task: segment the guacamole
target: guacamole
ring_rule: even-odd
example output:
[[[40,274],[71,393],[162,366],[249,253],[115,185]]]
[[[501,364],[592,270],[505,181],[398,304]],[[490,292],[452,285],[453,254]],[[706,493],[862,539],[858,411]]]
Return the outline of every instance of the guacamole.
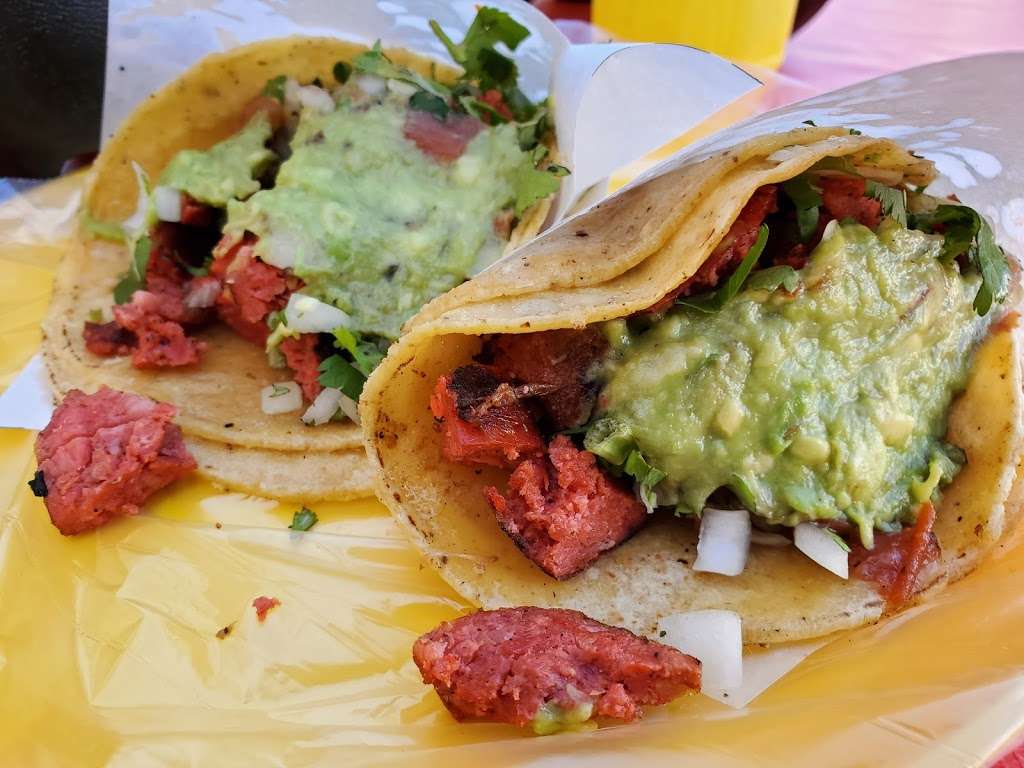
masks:
[[[795,291],[746,288],[715,314],[679,306],[642,334],[623,333],[622,321],[608,329],[618,350],[607,365],[601,433],[627,439],[664,477],[656,487],[659,505],[676,505],[679,513],[699,514],[714,490],[727,487],[756,517],[791,526],[806,520],[845,518],[860,527],[862,538],[869,543],[874,529],[892,530],[913,517],[913,509],[959,469],[960,451],[943,443],[949,404],[966,383],[971,351],[990,321],[976,314],[972,305],[981,280],[977,275],[962,276],[955,261],[942,258],[943,237],[904,228],[887,218],[875,233],[860,224],[833,222],[802,270]]]
[[[326,114],[304,110],[292,143],[292,156],[282,164],[274,188],[260,191],[243,203],[229,203],[226,233],[239,236],[246,230],[258,236],[256,251],[262,260],[280,268],[288,268],[305,282],[304,292],[338,307],[352,317],[352,331],[396,339],[401,325],[431,299],[462,282],[480,266],[488,264],[500,256],[504,243],[494,232],[494,218],[516,201],[516,182],[523,169],[533,171],[532,153],[520,149],[516,124],[508,123],[480,130],[457,160],[444,164],[422,151],[404,135],[408,99],[393,94],[368,102],[343,96],[334,111]]]
[[[182,150],[174,156],[159,178],[159,185],[169,187],[184,192],[197,201],[216,207],[225,207],[230,200],[246,198],[261,189],[258,178],[274,159],[276,155],[265,146],[272,133],[270,122],[263,111],[253,116],[244,129],[207,150]]]

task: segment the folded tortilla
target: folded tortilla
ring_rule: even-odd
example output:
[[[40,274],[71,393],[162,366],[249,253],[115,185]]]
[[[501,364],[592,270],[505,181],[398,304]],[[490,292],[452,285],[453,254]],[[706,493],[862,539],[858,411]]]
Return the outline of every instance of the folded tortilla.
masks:
[[[883,615],[884,602],[870,583],[833,577],[794,548],[752,547],[745,571],[737,578],[693,571],[697,532],[661,515],[626,542],[601,556],[584,573],[560,582],[548,576],[523,555],[501,530],[481,490],[488,485],[504,487],[508,470],[451,463],[444,458],[428,402],[437,377],[471,361],[488,334],[575,328],[628,315],[651,306],[699,269],[759,186],[790,180],[825,157],[851,157],[862,174],[889,183],[927,184],[935,175],[931,165],[888,140],[850,134],[841,129],[811,127],[759,138],[699,161],[681,159],[550,232],[427,306],[409,325],[408,331],[366,384],[360,409],[369,455],[379,468],[378,494],[433,565],[461,595],[487,608],[512,605],[557,606],[578,609],[597,619],[650,635],[665,615],[715,607],[741,614],[745,642],[774,643],[813,637],[871,622]],[[943,493],[934,529],[942,548],[942,558],[918,576],[917,598],[969,572],[1012,528],[1018,516],[1020,488],[1013,490],[1022,448],[1022,404],[1019,330],[1010,322],[997,324],[975,354],[967,388],[952,405],[947,439],[965,450],[968,463]]]
[[[95,239],[82,228],[59,267],[51,307],[44,323],[43,353],[55,388],[60,395],[73,387],[91,391],[105,385],[174,404],[180,410],[177,420],[200,461],[200,471],[216,482],[234,488],[282,498],[349,498],[371,495],[370,468],[364,459],[359,427],[349,422],[305,427],[295,413],[267,415],[260,410],[260,389],[285,377],[268,365],[264,350],[248,342],[218,322],[197,335],[209,344],[199,365],[186,368],[143,371],[133,368],[128,357],[100,358],[86,351],[81,330],[91,311],[111,305],[113,289],[131,261],[126,245]],[[136,162],[154,179],[178,151],[187,148],[205,149],[232,135],[245,124],[244,109],[272,76],[285,75],[307,83],[319,76],[328,81],[336,61],[350,61],[367,47],[331,38],[289,38],[256,43],[207,57],[145,101],[123,124],[95,161],[83,198],[83,206],[95,219],[121,222],[134,212],[139,191],[131,163]],[[455,79],[455,71],[403,50],[385,51],[395,63],[442,80]],[[508,250],[538,233],[547,215],[550,201],[533,205],[511,235]]]

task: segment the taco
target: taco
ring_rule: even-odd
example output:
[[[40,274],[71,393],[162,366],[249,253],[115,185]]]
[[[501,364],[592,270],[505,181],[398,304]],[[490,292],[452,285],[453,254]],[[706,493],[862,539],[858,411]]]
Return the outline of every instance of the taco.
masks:
[[[806,127],[753,140],[709,157],[679,160],[562,225],[426,307],[367,383],[360,409],[369,454],[380,470],[379,494],[434,566],[460,594],[486,608],[524,605],[569,608],[649,636],[671,615],[722,608],[740,614],[745,642],[780,643],[858,626],[904,607],[968,572],[1015,527],[1019,503],[1013,488],[1022,445],[1022,403],[1016,279],[987,222],[968,206],[923,191],[936,175],[931,163],[886,140],[836,128]]]
[[[463,281],[539,230],[564,169],[551,162],[553,142],[545,103],[532,103],[518,88],[515,62],[493,49],[499,41],[514,49],[529,33],[503,12],[483,7],[460,44],[437,32],[463,70],[459,73],[413,54],[324,38],[295,38],[260,42],[207,58],[146,101],[122,126],[98,158],[84,197],[82,227],[61,266],[45,330],[46,361],[58,392],[113,386],[172,404],[204,474],[233,487],[288,498],[347,497],[371,492],[358,427],[352,422],[363,383],[407,320],[425,303]]]

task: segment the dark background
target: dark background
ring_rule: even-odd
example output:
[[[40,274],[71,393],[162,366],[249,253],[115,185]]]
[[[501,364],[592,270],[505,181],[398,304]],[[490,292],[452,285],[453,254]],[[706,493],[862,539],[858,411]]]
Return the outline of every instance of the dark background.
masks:
[[[102,107],[107,23],[107,0],[0,0],[0,173],[0,177],[44,178],[58,175],[67,164],[86,159],[98,148]],[[536,4],[553,17],[588,19],[590,3],[537,0]],[[825,0],[801,0],[795,26],[799,27],[823,5]]]

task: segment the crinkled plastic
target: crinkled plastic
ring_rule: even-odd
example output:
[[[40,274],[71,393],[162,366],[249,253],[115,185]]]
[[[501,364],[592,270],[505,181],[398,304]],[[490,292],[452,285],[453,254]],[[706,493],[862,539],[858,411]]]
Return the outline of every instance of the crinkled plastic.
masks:
[[[773,766],[982,765],[1022,733],[1024,712],[1024,545],[1013,543],[936,599],[893,620],[835,638],[742,710],[702,697],[690,697],[651,711],[639,724],[540,738],[497,724],[457,724],[420,679],[408,653],[415,636],[468,609],[407,543],[380,504],[370,501],[317,505],[320,522],[306,534],[287,530],[294,507],[221,492],[200,480],[188,481],[161,493],[142,515],[75,538],[61,537],[25,484],[34,470],[31,431],[1,430],[0,435],[0,766],[335,766],[594,766],[629,765]],[[1003,243],[1020,243],[1024,208],[1019,105],[1002,103],[1004,117],[954,104],[969,123],[951,124],[949,115],[922,118],[928,138],[885,117],[892,104],[914,98],[919,75],[869,88],[841,103],[828,95],[801,109],[833,122],[845,121],[933,144],[921,151],[944,152],[953,174],[963,171],[961,197],[994,213]],[[0,204],[0,384],[6,384],[35,351],[53,267],[72,217],[82,176],[71,176]],[[968,99],[947,81],[956,70],[995,93],[1011,94],[1024,57],[1007,55],[925,73],[955,101]],[[251,602],[261,595],[281,601],[260,624]],[[792,111],[761,124],[770,126],[793,117]],[[996,173],[986,156],[990,151],[1002,164]]]

